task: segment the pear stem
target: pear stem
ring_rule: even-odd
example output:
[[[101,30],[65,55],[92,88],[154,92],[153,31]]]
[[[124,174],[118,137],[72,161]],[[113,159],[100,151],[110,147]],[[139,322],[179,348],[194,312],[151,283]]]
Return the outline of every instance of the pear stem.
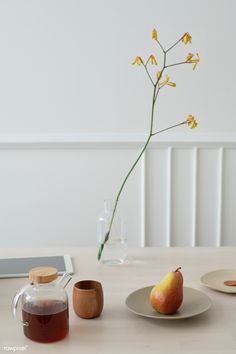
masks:
[[[178,272],[181,268],[182,267],[178,267],[174,272]]]

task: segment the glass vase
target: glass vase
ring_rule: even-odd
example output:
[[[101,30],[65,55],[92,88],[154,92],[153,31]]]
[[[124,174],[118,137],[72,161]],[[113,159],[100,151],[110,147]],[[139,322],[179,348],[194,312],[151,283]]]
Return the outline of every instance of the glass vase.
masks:
[[[124,220],[119,213],[118,207],[116,208],[115,216],[114,217],[112,226],[108,241],[106,242],[102,253],[101,260],[102,264],[113,265],[117,265],[126,263],[127,259],[127,247],[126,226]],[[105,236],[109,229],[115,202],[110,200],[104,200],[104,208],[98,219],[98,240],[100,246],[104,241]]]

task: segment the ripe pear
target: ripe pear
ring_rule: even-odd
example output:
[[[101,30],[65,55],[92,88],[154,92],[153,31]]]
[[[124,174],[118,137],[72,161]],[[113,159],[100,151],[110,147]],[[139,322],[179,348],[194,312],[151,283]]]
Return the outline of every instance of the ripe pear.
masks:
[[[175,313],[181,305],[183,300],[183,277],[180,271],[181,266],[174,271],[168,272],[164,278],[157,284],[152,288],[150,295],[150,301],[153,308],[158,312],[162,314],[170,315]]]

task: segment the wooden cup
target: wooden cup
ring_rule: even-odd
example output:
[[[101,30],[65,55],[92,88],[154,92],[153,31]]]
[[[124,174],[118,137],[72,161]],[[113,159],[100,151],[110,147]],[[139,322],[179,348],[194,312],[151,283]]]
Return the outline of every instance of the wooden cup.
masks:
[[[83,280],[74,284],[73,291],[73,307],[75,312],[79,317],[87,319],[98,317],[101,313],[103,309],[103,292],[102,285],[98,281],[90,280]]]

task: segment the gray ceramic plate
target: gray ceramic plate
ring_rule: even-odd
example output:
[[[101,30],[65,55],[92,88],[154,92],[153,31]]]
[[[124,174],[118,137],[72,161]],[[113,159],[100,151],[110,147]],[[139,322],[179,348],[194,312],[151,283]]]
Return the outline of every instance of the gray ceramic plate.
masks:
[[[200,279],[203,285],[204,285],[218,291],[228,293],[236,293],[236,286],[228,286],[224,284],[224,281],[231,280],[236,280],[236,270],[234,269],[220,269],[218,270],[212,271],[203,275]]]
[[[183,319],[195,316],[200,314],[206,311],[210,308],[211,304],[211,300],[207,295],[200,291],[192,288],[184,287],[183,302],[181,306],[178,311],[174,314],[170,315],[164,315],[157,312],[151,306],[149,298],[151,290],[153,286],[143,288],[139,289],[133,292],[128,296],[126,300],[126,304],[129,309],[136,314],[146,317],[158,319],[165,319],[172,320]]]

